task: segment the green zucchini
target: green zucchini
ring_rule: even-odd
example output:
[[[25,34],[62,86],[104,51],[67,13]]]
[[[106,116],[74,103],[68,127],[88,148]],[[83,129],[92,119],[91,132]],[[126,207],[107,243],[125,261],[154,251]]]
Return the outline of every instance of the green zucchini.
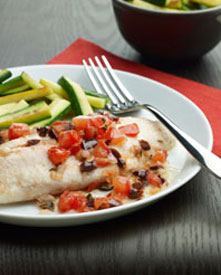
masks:
[[[21,77],[25,83],[33,89],[43,88],[42,87],[44,86],[39,83],[28,74],[26,72],[22,72]]]
[[[100,109],[104,109],[106,104],[106,100],[105,98],[101,98],[87,95],[88,96],[86,96],[89,103],[92,107]]]
[[[15,103],[11,103],[3,105],[0,106],[0,116],[14,112],[22,109],[29,106],[29,104],[24,100],[19,101],[21,102]]]
[[[6,91],[1,94],[1,96],[9,95],[18,93],[29,90],[30,88],[29,86],[25,84],[25,85],[20,86],[16,88]]]
[[[24,123],[31,124],[37,121],[48,118],[51,116],[50,110],[48,105],[43,101],[40,102],[34,105],[32,105],[22,109],[23,110],[16,111],[12,113],[4,115],[0,117],[0,129],[4,129],[9,127],[13,123]]]
[[[165,7],[169,5],[171,1],[172,0],[144,0],[142,1],[147,2],[158,6]]]
[[[21,86],[25,84],[24,81],[21,76],[16,76],[18,77],[15,77],[2,84],[0,84],[0,94],[4,93],[3,92],[11,90],[17,87]]]
[[[5,69],[4,69],[0,71],[0,83],[1,83],[6,80],[12,76],[12,74],[9,70]]]
[[[53,91],[56,94],[62,98],[66,99],[70,99],[69,98],[65,90],[58,84],[52,81],[45,79],[41,78],[40,80],[40,84],[44,86],[50,87]]]
[[[111,101],[109,97],[108,96],[104,94],[100,94],[95,92],[86,90],[84,89],[85,94],[88,96],[96,97],[100,98],[104,98],[106,102],[107,103]]]
[[[0,105],[6,104],[8,103],[17,102],[21,100],[22,99],[29,101],[34,99],[39,98],[50,95],[52,92],[52,90],[51,89],[47,87],[43,87],[38,89],[30,90],[23,92],[11,95],[7,95],[7,96],[0,97]]]
[[[63,118],[63,116],[69,112],[71,108],[71,103],[68,101],[64,99],[55,99],[49,106],[49,107],[51,114],[51,118],[45,119],[30,125],[31,128],[38,127],[46,126],[51,124],[55,121]]]
[[[63,76],[58,80],[58,84],[62,86],[62,87],[67,93],[71,102],[71,106],[76,116],[77,115],[87,115],[91,113],[93,113],[92,107],[90,105],[87,99],[86,95],[81,86],[69,78]]]
[[[208,6],[216,6],[221,5],[221,0],[191,0],[192,2]]]

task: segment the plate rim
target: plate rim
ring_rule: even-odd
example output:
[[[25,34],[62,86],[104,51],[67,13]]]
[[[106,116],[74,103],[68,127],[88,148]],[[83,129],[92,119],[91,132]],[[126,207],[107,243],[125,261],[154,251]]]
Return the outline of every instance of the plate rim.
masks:
[[[51,220],[55,222],[58,221],[74,219],[75,220],[76,218],[83,219],[89,217],[105,216],[105,214],[110,214],[112,213],[130,210],[132,211],[137,208],[138,209],[148,203],[148,205],[168,195],[181,187],[188,182],[198,174],[201,169],[201,165],[197,164],[193,172],[184,178],[186,179],[178,184],[174,183],[176,184],[170,186],[156,194],[155,194],[150,197],[146,198],[127,204],[122,205],[114,208],[105,209],[101,211],[97,211],[80,213],[70,213],[58,214],[60,213],[38,215],[34,214],[8,213],[2,213],[0,208],[0,218],[14,218],[16,221],[21,219],[27,221],[27,220],[34,221],[38,220],[40,221]],[[211,126],[205,114],[195,103],[175,89],[155,80],[153,80],[148,77],[142,76],[138,74],[125,71],[121,70],[114,69],[114,71],[118,73],[122,73],[129,76],[141,78],[148,81],[161,86],[169,91],[174,93],[178,96],[185,100],[195,108],[197,109],[204,121],[207,128],[209,137],[208,141],[207,149],[211,151],[213,144],[213,134]],[[11,67],[7,70],[21,70],[36,68],[46,67],[50,68],[63,67],[72,67],[77,68],[84,69],[83,65],[67,64],[39,64],[35,65],[30,65]],[[43,224],[38,226],[44,226]],[[93,221],[89,223],[94,223]],[[6,205],[1,206],[7,206]],[[71,224],[74,225],[74,223]]]

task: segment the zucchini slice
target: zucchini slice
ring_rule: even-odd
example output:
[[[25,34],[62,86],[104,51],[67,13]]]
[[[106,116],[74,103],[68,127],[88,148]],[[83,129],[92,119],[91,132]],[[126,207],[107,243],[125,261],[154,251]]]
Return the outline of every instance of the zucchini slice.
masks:
[[[29,104],[24,100],[19,101],[21,102],[15,103],[11,103],[3,105],[0,106],[0,116],[7,114],[9,114],[13,112],[17,111],[29,106]]]
[[[87,115],[91,113],[93,113],[92,107],[90,105],[87,99],[86,95],[80,85],[75,82],[69,78],[62,76],[58,81],[58,82],[67,93],[71,102],[71,106],[76,116],[77,115]]]
[[[163,7],[168,6],[170,4],[171,0],[143,0],[143,1],[154,4],[155,5]]]
[[[1,94],[6,91],[10,90],[23,85],[25,84],[24,81],[21,76],[16,76],[18,77],[15,77],[2,84],[0,84],[0,94]]]
[[[68,101],[64,99],[56,99],[56,100],[52,102],[49,106],[49,107],[51,114],[51,118],[45,119],[30,125],[30,128],[46,126],[51,124],[55,121],[63,118],[64,115],[68,113],[71,109],[71,103]]]
[[[191,0],[192,2],[208,6],[216,6],[221,5],[221,0]]]
[[[107,103],[111,101],[109,97],[108,96],[104,94],[100,94],[95,92],[89,91],[84,89],[85,94],[88,96],[96,97],[100,98],[104,98],[106,102]]]
[[[35,122],[40,120],[45,119],[51,116],[50,110],[48,105],[43,101],[40,102],[34,105],[32,105],[22,109],[23,110],[16,111],[12,113],[4,115],[0,117],[0,129],[4,129],[9,127],[13,123],[24,123],[31,124]]]
[[[40,84],[42,84],[44,86],[50,87],[53,91],[56,94],[61,97],[65,99],[69,99],[69,98],[65,90],[58,84],[52,81],[42,78],[40,80]]]
[[[0,83],[1,83],[6,80],[12,76],[12,74],[9,70],[5,69],[4,69],[0,71]]]
[[[106,100],[105,98],[101,98],[87,95],[87,99],[89,103],[92,107],[100,109],[104,109],[106,104]]]
[[[25,83],[33,89],[36,89],[44,87],[34,79],[28,74],[26,72],[22,72],[21,77]]]
[[[23,92],[11,95],[7,95],[7,96],[0,97],[0,105],[6,104],[8,103],[17,102],[21,100],[22,99],[29,101],[34,99],[39,98],[50,95],[52,92],[52,90],[51,89],[47,87],[43,87],[43,88],[36,89]]]
[[[29,86],[25,84],[26,85],[23,85],[19,87],[6,91],[1,94],[1,96],[9,95],[18,93],[29,90],[30,88]]]

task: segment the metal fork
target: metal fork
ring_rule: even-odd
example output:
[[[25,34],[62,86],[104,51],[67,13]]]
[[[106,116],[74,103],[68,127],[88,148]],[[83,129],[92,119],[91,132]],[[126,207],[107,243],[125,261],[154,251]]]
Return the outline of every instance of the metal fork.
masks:
[[[100,94],[106,94],[111,98],[111,103],[108,103],[106,107],[112,113],[116,115],[125,113],[135,111],[141,108],[148,110],[160,121],[167,127],[170,131],[181,143],[194,158],[198,161],[200,165],[208,170],[212,174],[221,179],[221,159],[217,156],[204,147],[198,142],[191,137],[183,131],[177,126],[168,118],[158,110],[154,107],[148,104],[142,104],[135,100],[130,93],[125,87],[122,83],[117,75],[112,68],[110,64],[105,56],[100,56],[106,66],[104,67],[98,57],[94,57],[97,64],[97,67],[91,58],[87,59],[91,67],[89,67],[86,61],[82,60],[83,64],[90,79],[96,91]]]

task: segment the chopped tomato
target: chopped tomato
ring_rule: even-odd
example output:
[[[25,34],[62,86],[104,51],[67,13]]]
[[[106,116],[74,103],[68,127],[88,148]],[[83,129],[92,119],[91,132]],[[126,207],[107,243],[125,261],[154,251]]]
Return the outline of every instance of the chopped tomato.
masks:
[[[98,167],[105,167],[111,164],[111,161],[109,159],[105,158],[103,158],[95,157],[95,161],[96,161]]]
[[[53,146],[55,147],[51,147],[48,151],[48,156],[52,163],[57,166],[58,165],[62,163],[69,157],[71,153],[70,151],[65,149],[61,147],[59,147]]]
[[[69,131],[62,132],[60,133],[58,141],[60,145],[61,146],[67,149],[71,148],[72,146],[73,145],[77,143],[79,144],[81,139],[79,133],[77,131],[73,130]]]
[[[94,149],[93,155],[96,157],[103,158],[107,158],[111,151],[109,147],[106,145],[104,141],[100,140]]]
[[[87,139],[92,139],[96,138],[97,134],[97,129],[93,126],[90,125],[90,123],[88,123],[86,129],[85,127],[85,131],[84,138]]]
[[[158,150],[156,154],[152,157],[152,161],[155,162],[159,161],[160,162],[164,163],[166,160],[168,155],[166,150],[161,149],[159,150]]]
[[[60,212],[66,212],[73,209],[79,212],[84,212],[86,208],[87,204],[87,200],[85,196],[85,195],[82,194],[82,192],[76,191],[70,191],[66,190],[60,197],[58,203],[58,207]]]
[[[88,117],[80,116],[76,117],[75,116],[72,120],[72,122],[75,127],[77,131],[85,130],[87,128],[88,124],[88,123],[90,120]]]
[[[9,140],[16,139],[24,136],[30,134],[30,130],[28,125],[24,123],[13,123],[10,127],[8,131],[8,136]]]
[[[98,188],[100,184],[101,183],[99,183],[95,181],[96,182],[91,182],[86,189],[88,193],[89,192],[90,192],[96,189],[98,189]]]
[[[109,128],[105,136],[106,143],[107,141],[109,145],[120,145],[124,143],[126,139],[120,132],[119,130],[113,127],[109,127]]]
[[[102,197],[99,197],[95,198],[94,202],[94,206],[95,210],[98,210],[110,208],[110,205],[109,198]]]
[[[65,121],[58,121],[54,122],[51,126],[58,136],[61,132],[66,131],[67,131],[69,127],[68,127],[70,123],[71,122]]]
[[[70,149],[72,155],[76,155],[81,149],[81,143],[75,143]]]
[[[96,117],[92,117],[91,120],[92,125],[97,128],[103,127],[104,123],[105,123],[106,119],[105,119],[100,116],[94,116]]]
[[[135,123],[130,124],[124,125],[118,128],[122,134],[124,134],[130,137],[134,137],[138,135],[140,131],[138,125]]]
[[[97,139],[101,139],[104,138],[104,137],[111,122],[106,118],[103,116],[97,116],[92,118],[91,119],[91,124],[96,128],[97,134],[96,132]]]
[[[161,187],[162,183],[161,179],[160,178],[157,174],[148,174],[147,179],[149,183],[157,187]]]
[[[113,179],[114,192],[119,193],[123,195],[128,196],[130,191],[130,182],[128,178],[122,176],[118,176]]]

